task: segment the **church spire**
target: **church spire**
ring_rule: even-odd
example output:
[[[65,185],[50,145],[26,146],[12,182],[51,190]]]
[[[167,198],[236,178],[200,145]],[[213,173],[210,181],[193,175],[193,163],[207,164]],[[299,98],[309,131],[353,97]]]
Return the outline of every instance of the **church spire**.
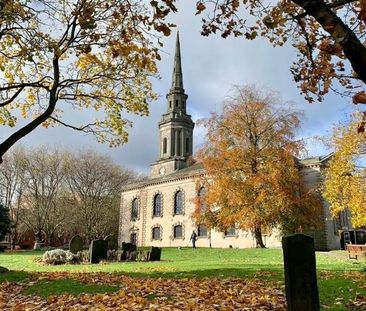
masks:
[[[171,88],[166,96],[167,100],[167,111],[162,117],[159,123],[160,137],[160,155],[158,160],[152,166],[151,177],[163,176],[165,174],[170,174],[180,169],[187,167],[187,159],[193,154],[193,133],[194,123],[189,115],[186,111],[186,103],[188,97],[183,88],[183,78],[179,34],[177,32],[176,46],[174,60],[174,64]]]
[[[183,82],[183,76],[181,62],[180,42],[179,37],[179,31],[177,32],[176,45],[173,71],[172,80],[171,92],[176,91],[178,91],[184,93]]]

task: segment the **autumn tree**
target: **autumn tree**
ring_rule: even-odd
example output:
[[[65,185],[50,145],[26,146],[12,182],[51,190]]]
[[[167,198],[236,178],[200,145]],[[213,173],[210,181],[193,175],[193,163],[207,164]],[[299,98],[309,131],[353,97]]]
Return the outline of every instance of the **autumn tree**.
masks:
[[[207,130],[207,141],[199,152],[198,157],[207,172],[207,176],[203,186],[208,190],[205,194],[205,208],[203,213],[196,210],[195,214],[197,223],[202,223],[224,230],[234,226],[246,230],[250,230],[255,236],[257,247],[264,247],[262,236],[263,232],[268,232],[277,226],[284,232],[303,231],[316,226],[321,215],[320,210],[321,206],[320,201],[314,191],[305,188],[301,179],[296,157],[302,149],[302,143],[295,139],[295,134],[300,124],[300,114],[279,103],[279,99],[270,92],[261,92],[257,87],[249,86],[235,89],[233,94],[224,105],[222,114],[212,114],[210,118],[200,121]]]
[[[334,129],[332,144],[334,152],[329,162],[329,165],[325,172],[324,195],[330,205],[333,216],[335,217],[342,211],[349,209],[352,216],[352,222],[354,226],[359,227],[366,226],[366,158],[366,151],[365,134],[361,134],[357,133],[356,129],[359,123],[360,115],[355,115],[349,124],[339,126]]]
[[[74,232],[80,234],[90,241],[94,238],[103,238],[110,234],[118,234],[118,228],[119,212],[121,188],[123,184],[135,177],[135,174],[131,171],[123,169],[112,162],[110,158],[89,150],[73,154],[68,158],[67,167],[66,181],[68,185],[69,198],[68,202],[69,220],[69,227],[74,228]]]
[[[171,25],[164,22],[169,11],[176,11],[172,0],[166,0],[146,2],[135,0],[67,0],[3,0],[0,7],[0,125],[14,127],[14,132],[0,143],[0,163],[5,154],[15,143],[41,125],[46,126],[63,125],[78,131],[94,134],[99,142],[107,142],[112,146],[119,145],[127,141],[127,127],[132,124],[127,118],[128,113],[148,115],[148,102],[155,98],[149,78],[156,74],[156,62],[160,57],[158,51],[160,42],[159,34],[169,35]],[[88,114],[68,120],[63,119],[64,110],[73,110],[74,117],[83,110],[91,111],[95,118],[81,124],[73,123],[80,119],[85,119]],[[20,118],[24,118],[26,122],[18,122]]]
[[[364,43],[364,37],[366,22],[366,2],[353,0],[296,0],[290,1],[280,0],[271,2],[262,0],[251,0],[247,1],[233,0],[198,0],[197,5],[197,14],[204,14],[202,32],[205,36],[219,32],[224,39],[229,36],[242,37],[252,40],[259,36],[266,37],[275,46],[281,46],[287,43],[291,44],[296,50],[297,58],[291,67],[291,72],[301,91],[309,102],[316,100],[323,100],[324,95],[333,90],[338,93],[349,95],[357,93],[354,97],[355,103],[366,103],[366,93],[358,88],[366,83],[366,47]]]

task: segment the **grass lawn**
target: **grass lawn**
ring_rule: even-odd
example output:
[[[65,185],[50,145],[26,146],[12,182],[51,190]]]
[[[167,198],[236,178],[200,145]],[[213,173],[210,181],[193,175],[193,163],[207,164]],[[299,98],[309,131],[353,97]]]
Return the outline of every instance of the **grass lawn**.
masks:
[[[57,295],[64,293],[69,293],[76,295],[82,292],[94,293],[116,291],[119,287],[103,284],[82,285],[71,277],[63,280],[39,280],[35,282],[27,281],[32,279],[32,273],[39,272],[45,272],[92,273],[96,272],[129,274],[128,276],[149,278],[182,279],[197,277],[220,278],[227,278],[258,279],[270,282],[283,282],[283,266],[282,249],[188,249],[164,248],[162,252],[162,262],[111,263],[92,265],[71,265],[47,266],[40,264],[37,260],[43,253],[39,251],[0,253],[0,266],[6,267],[13,272],[0,274],[0,281],[18,282],[25,280],[32,284],[22,291],[26,294],[36,294],[40,296]],[[334,256],[324,253],[317,253],[318,283],[319,287],[321,304],[329,310],[346,310],[346,304],[359,293],[366,297],[365,281],[366,277],[366,262],[355,261],[339,258],[339,252]]]

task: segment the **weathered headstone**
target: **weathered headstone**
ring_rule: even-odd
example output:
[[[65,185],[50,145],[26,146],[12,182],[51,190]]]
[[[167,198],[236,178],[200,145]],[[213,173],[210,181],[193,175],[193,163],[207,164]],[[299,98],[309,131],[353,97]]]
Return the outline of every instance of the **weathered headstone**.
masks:
[[[107,241],[103,240],[93,240],[90,245],[90,263],[98,263],[103,259],[107,260]]]
[[[285,276],[285,282],[287,306],[287,311],[318,311],[320,308],[316,272],[316,264],[314,243],[314,239],[308,236],[301,234],[295,234],[293,235],[285,236],[282,240],[284,260]]]
[[[151,247],[149,259],[149,261],[160,261],[161,255],[161,248],[159,247]]]
[[[116,235],[110,235],[105,238],[106,242],[107,240],[108,246],[107,245],[108,249],[109,250],[117,250],[118,248],[118,239]]]
[[[69,249],[73,254],[77,254],[78,252],[83,250],[83,239],[78,235],[76,235],[72,237],[69,243]]]
[[[42,243],[38,241],[35,241],[33,249],[36,250],[40,250],[42,245]]]
[[[136,261],[137,255],[137,251],[131,251],[133,252],[128,252],[127,255],[127,261]]]

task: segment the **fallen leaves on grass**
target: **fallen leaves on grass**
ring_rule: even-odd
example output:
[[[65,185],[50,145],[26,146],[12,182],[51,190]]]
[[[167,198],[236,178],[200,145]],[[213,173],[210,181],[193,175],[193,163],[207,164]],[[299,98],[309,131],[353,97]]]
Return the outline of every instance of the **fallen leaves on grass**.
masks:
[[[354,300],[350,301],[347,305],[348,308],[352,310],[366,310],[366,297],[360,294],[357,294]]]
[[[208,310],[285,310],[285,298],[279,283],[257,280],[206,278],[172,279],[134,278],[119,274],[97,273],[48,273],[35,275],[38,281],[47,279],[51,280],[60,279],[75,279],[85,284],[113,284],[118,286],[119,290],[115,293],[95,294],[82,294],[78,296],[67,295],[55,296],[49,296],[46,300],[36,296],[24,295],[22,292],[29,284],[5,283],[0,284],[0,310],[7,310],[127,310],[131,311],[140,310]]]

